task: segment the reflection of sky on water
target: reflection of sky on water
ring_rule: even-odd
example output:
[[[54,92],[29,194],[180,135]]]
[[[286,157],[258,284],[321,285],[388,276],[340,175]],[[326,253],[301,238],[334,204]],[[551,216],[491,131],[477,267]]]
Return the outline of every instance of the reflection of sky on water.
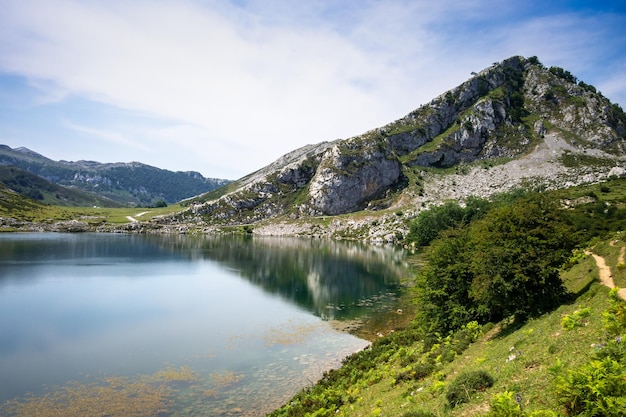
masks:
[[[217,369],[250,370],[262,375],[265,363],[275,364],[290,356],[317,355],[323,358],[333,348],[349,351],[363,346],[363,342],[348,335],[330,332],[328,338],[316,331],[304,332],[303,343],[292,346],[268,345],[267,334],[279,329],[321,324],[311,313],[321,317],[329,304],[339,302],[354,306],[360,297],[386,292],[388,285],[396,280],[392,273],[375,277],[382,261],[350,260],[355,251],[348,246],[303,246],[297,241],[273,242],[234,238],[179,237],[108,235],[0,235],[0,401],[38,389],[44,384],[57,384],[86,375],[128,375],[152,373],[169,364],[189,364],[209,374]]]

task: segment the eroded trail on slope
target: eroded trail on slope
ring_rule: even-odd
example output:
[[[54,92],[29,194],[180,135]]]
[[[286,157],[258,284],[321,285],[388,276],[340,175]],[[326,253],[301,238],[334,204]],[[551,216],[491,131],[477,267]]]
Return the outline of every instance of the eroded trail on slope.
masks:
[[[589,251],[584,252],[593,257],[599,270],[599,277],[602,284],[610,288],[615,288],[615,286],[612,275],[610,267],[606,263],[604,258]],[[626,301],[626,288],[623,288],[618,291],[618,296]],[[622,249],[620,253],[620,257],[623,263],[623,255],[624,251]]]

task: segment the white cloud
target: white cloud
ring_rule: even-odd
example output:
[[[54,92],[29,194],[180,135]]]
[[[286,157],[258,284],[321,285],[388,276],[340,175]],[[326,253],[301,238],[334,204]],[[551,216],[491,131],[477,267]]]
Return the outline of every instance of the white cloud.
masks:
[[[109,8],[96,7],[96,3],[61,2],[21,2],[11,10],[12,36],[22,32],[23,38],[11,40],[22,47],[1,59],[3,69],[38,79],[55,80],[61,88],[118,106],[144,111],[204,128],[211,141],[221,141],[247,148],[251,153],[246,169],[256,169],[282,153],[302,144],[356,134],[363,129],[363,120],[371,120],[369,128],[379,125],[392,116],[378,97],[384,90],[399,92],[394,69],[329,30],[312,28],[299,31],[289,27],[263,27],[247,20],[245,27],[240,27],[209,10],[199,8],[190,3],[151,3],[149,8],[140,2]]]
[[[99,129],[83,125],[66,120],[62,122],[63,126],[71,130],[84,134],[89,137],[96,138],[106,141],[111,145],[121,145],[128,148],[145,152],[149,150],[147,143],[143,143],[128,137],[117,131]],[[110,160],[105,162],[111,162]]]
[[[75,96],[147,114],[160,121],[152,127],[104,126],[93,120],[83,121],[68,117],[84,134],[121,144],[140,151],[150,148],[153,163],[169,169],[199,170],[207,176],[242,176],[303,144],[355,135],[401,116],[469,77],[469,73],[515,54],[535,55],[564,66],[595,46],[597,28],[583,29],[599,21],[574,15],[513,20],[517,6],[489,0],[421,2],[409,1],[316,2],[246,1],[239,6],[223,2],[163,1],[90,1],[0,0],[0,71],[23,75],[43,90],[41,103],[62,105],[64,98]],[[131,158],[142,161],[141,152]]]

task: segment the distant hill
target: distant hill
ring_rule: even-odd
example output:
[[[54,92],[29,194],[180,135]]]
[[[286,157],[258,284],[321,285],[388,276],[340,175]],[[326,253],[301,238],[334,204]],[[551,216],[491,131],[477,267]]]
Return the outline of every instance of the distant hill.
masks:
[[[80,206],[87,207],[91,206],[108,207],[119,207],[124,205],[122,203],[91,193],[76,189],[69,188],[52,183],[23,169],[12,166],[0,166],[0,184],[23,197],[26,197],[41,203],[62,206]]]
[[[161,201],[170,204],[204,193],[211,191],[229,183],[229,180],[203,177],[200,173],[191,171],[183,172],[175,172],[154,167],[137,162],[123,163],[101,163],[93,161],[54,161],[29,149],[22,147],[13,149],[5,145],[0,145],[0,166],[12,166],[20,168],[40,177],[51,183],[95,194],[103,198],[125,205],[134,205],[149,206]]]
[[[13,212],[19,209],[20,211],[25,212],[31,211],[39,209],[42,205],[35,200],[25,197],[6,186],[0,181],[0,221],[5,214]]]

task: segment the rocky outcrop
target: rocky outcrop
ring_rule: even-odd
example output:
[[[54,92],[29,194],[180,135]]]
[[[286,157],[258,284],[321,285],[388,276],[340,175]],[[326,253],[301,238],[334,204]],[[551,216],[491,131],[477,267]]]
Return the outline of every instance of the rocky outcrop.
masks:
[[[90,230],[89,226],[86,222],[75,220],[69,220],[67,221],[62,221],[54,223],[51,227],[51,230],[57,232],[75,233],[82,232],[86,232]]]
[[[398,120],[382,127],[352,138],[303,147],[288,154],[266,167],[232,184],[228,193],[214,199],[196,198],[192,209],[178,218],[208,224],[244,224],[279,218],[294,220],[312,216],[344,214],[364,209],[374,210],[391,207],[404,207],[403,213],[416,212],[414,206],[425,207],[441,198],[465,198],[469,193],[484,196],[532,181],[533,185],[556,187],[608,178],[608,166],[623,166],[626,141],[626,116],[619,106],[612,104],[592,87],[578,81],[566,71],[559,68],[546,68],[535,58],[512,57],[483,70],[461,85],[443,94]],[[549,155],[530,159],[528,155]]]
[[[624,139],[626,132],[626,119],[622,110],[617,104],[612,104],[593,87],[581,82],[572,82],[576,79],[568,73],[565,77],[552,74],[550,70],[537,66],[530,66],[525,77],[525,106],[531,114],[535,114],[555,128],[568,133],[572,136],[575,143],[580,146],[594,147],[620,154],[624,153]]]
[[[377,197],[391,186],[399,181],[402,171],[401,164],[391,151],[377,144],[362,141],[352,140],[333,147],[325,152],[309,187],[309,198],[312,214],[321,214],[334,215],[353,211],[357,208],[363,208],[367,202]]]

